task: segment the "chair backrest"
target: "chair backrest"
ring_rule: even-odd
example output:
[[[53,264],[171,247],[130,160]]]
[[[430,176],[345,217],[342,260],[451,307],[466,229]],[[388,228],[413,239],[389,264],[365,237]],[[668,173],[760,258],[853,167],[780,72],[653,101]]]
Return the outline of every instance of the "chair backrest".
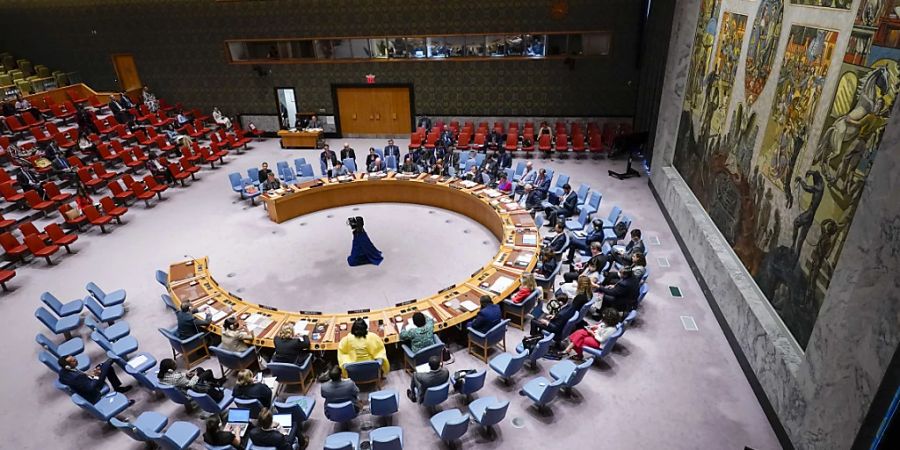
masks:
[[[155,273],[155,277],[156,281],[164,287],[168,288],[168,275],[167,273],[162,271],[163,270],[156,270]]]
[[[349,378],[359,385],[376,381],[380,377],[381,363],[377,360],[370,360],[345,364],[344,368]]]
[[[231,185],[232,188],[237,190],[242,189],[242,179],[241,175],[237,172],[233,172],[228,174],[228,175]]]
[[[205,411],[210,412],[216,412],[221,409],[216,401],[211,398],[208,393],[200,393],[190,389],[187,392],[188,397],[192,399],[199,406]]]
[[[500,401],[495,398],[494,401],[486,408],[483,416],[481,419],[481,425],[487,427],[495,425],[501,422],[505,418],[509,405],[509,401],[504,400]]]
[[[530,352],[527,348],[521,352],[517,352],[517,353],[513,355],[508,366],[507,371],[508,373],[513,374],[519,371],[524,365],[530,353]]]
[[[552,342],[555,336],[553,333],[548,333],[540,340],[538,342],[534,347],[531,354],[528,359],[533,362],[539,359],[544,357],[548,352],[550,348]]]
[[[41,350],[38,355],[38,360],[46,366],[55,373],[58,373],[61,369],[57,361],[59,359],[47,351]]]
[[[402,440],[400,432],[395,433],[392,433],[383,435],[379,434],[370,434],[371,444],[371,450],[402,450]]]
[[[179,404],[186,405],[190,403],[191,399],[186,396],[181,390],[173,386],[166,384],[162,383],[158,383],[159,389],[172,401]]]
[[[273,362],[268,364],[268,369],[270,369],[271,373],[279,382],[288,381],[288,382],[295,381],[299,381],[300,379],[302,369],[297,365],[289,363],[279,363]]]
[[[647,294],[649,290],[649,286],[646,284],[642,284],[639,289],[639,295],[637,301],[638,305],[639,304],[643,301]]]
[[[40,298],[42,302],[53,310],[57,315],[61,315],[63,304],[51,293],[46,291],[41,294]]]
[[[469,395],[478,391],[483,388],[486,378],[486,369],[481,369],[481,370],[465,375],[462,390],[459,392],[465,395]]]
[[[506,333],[508,324],[510,321],[510,319],[504,319],[485,333],[485,339],[489,345],[491,345],[502,340]]]
[[[397,412],[399,408],[397,392],[392,390],[385,390],[383,391],[374,392],[369,394],[370,408],[372,415],[381,416],[389,415]]]
[[[588,205],[592,207],[594,210],[598,209],[602,199],[602,193],[598,191],[593,191],[588,202]]]
[[[259,175],[259,169],[254,167],[247,170],[249,176],[251,180],[258,181]]]
[[[603,358],[607,356],[612,350],[615,346],[617,341],[624,333],[624,328],[621,324],[617,325],[616,330],[607,340],[603,345],[599,354],[598,358]]]
[[[571,387],[575,386],[580,383],[583,379],[588,370],[593,364],[594,361],[593,358],[588,358],[578,365],[576,367],[569,378],[565,383],[566,387]]]
[[[615,223],[621,213],[621,208],[617,206],[613,206],[607,218],[608,222]]]
[[[256,418],[262,407],[262,405],[259,399],[247,399],[235,397],[233,401],[233,407],[241,409],[245,409],[250,411],[250,418]]]
[[[58,346],[51,340],[41,333],[38,333],[35,337],[36,342],[47,350],[52,354],[57,357],[59,356],[58,350]]]
[[[294,159],[294,164],[296,172],[299,173],[301,172],[301,166],[305,164],[307,164],[305,157],[300,157],[302,158],[298,158]]]
[[[311,164],[303,164],[300,168],[298,175],[302,177],[315,177]]]
[[[250,358],[256,359],[255,347],[248,347],[243,353],[234,352],[226,350],[217,346],[208,347],[217,357],[223,366],[234,370],[240,370],[247,367],[252,362]]]
[[[58,320],[57,318],[43,307],[38,307],[35,311],[35,316],[45,325],[52,330],[56,327]]]
[[[425,406],[435,406],[447,400],[449,393],[450,382],[448,381],[440,385],[431,387],[427,389],[423,396],[422,403]]]
[[[545,404],[549,402],[555,398],[558,394],[559,389],[564,386],[566,380],[562,379],[558,379],[560,380],[555,380],[546,386],[539,400],[539,404]]]
[[[357,172],[357,167],[354,159],[350,158],[344,158],[342,164],[346,167],[352,172]]]
[[[106,296],[105,292],[98,286],[92,281],[87,283],[85,287],[88,292],[93,296],[98,299],[103,298]]]
[[[396,158],[392,155],[390,155],[385,158],[385,163],[388,169],[397,170],[397,167],[398,169]]]
[[[356,417],[357,413],[351,401],[345,401],[347,402],[335,403],[325,403],[324,408],[325,417],[334,422],[343,423],[351,420]]]
[[[447,421],[444,427],[441,431],[441,439],[445,441],[453,441],[458,439],[466,433],[469,423],[469,416],[465,414],[460,413],[458,417]]]

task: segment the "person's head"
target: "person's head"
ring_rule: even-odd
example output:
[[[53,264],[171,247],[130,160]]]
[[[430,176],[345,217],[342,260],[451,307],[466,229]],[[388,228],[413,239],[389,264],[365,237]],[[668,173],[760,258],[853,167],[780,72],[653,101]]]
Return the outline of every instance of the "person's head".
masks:
[[[268,169],[268,163],[266,162],[262,162],[261,167],[262,170]]]
[[[563,185],[563,189],[564,193],[569,194],[567,193],[571,192],[571,186],[567,183]]]
[[[177,366],[175,361],[170,358],[166,358],[161,360],[159,365],[158,378],[162,380],[163,376],[175,370]]]
[[[290,323],[283,325],[278,334],[278,338],[279,337],[283,339],[289,339],[293,338],[293,324],[291,323]]]
[[[239,371],[237,379],[237,384],[242,386],[246,386],[252,384],[254,376],[253,371],[246,369],[242,369],[244,370]]]
[[[603,223],[602,219],[597,218],[592,221],[592,224],[594,231],[598,232],[602,230],[603,228]]]
[[[597,272],[600,270],[599,263],[600,263],[598,259],[596,258],[590,258],[587,263],[586,266],[588,271],[591,272]]]
[[[523,287],[533,291],[536,289],[536,284],[533,273],[523,273],[521,280],[521,284]]]
[[[573,301],[573,305],[574,307],[579,309],[589,302],[589,297],[583,293],[579,293],[574,297]]]
[[[641,231],[638,229],[632,229],[630,233],[632,240],[636,242],[641,240]]]
[[[389,139],[388,141],[388,145],[394,145],[394,143],[393,139]]]
[[[330,146],[328,144],[324,144],[323,147],[323,149],[327,151],[328,150],[330,150]]]
[[[646,266],[646,262],[645,255],[641,252],[634,252],[632,255],[632,266]]]
[[[267,180],[270,181],[270,182],[275,180],[275,176],[273,172],[272,174],[271,172],[267,174]]]
[[[317,120],[317,116],[316,115],[312,115],[310,119],[312,121],[313,121]]]
[[[61,368],[65,368],[74,369],[77,365],[77,361],[74,356],[68,355],[70,356],[60,356],[58,359],[58,363]]]
[[[577,279],[576,292],[581,293],[588,295],[591,293],[591,282],[589,277],[585,275],[580,275]]]
[[[143,87],[143,91],[147,92],[149,91],[149,87],[146,85],[144,86]]]
[[[412,317],[413,322],[417,327],[421,327],[426,325],[426,316],[421,312],[415,312],[413,316]]]
[[[236,318],[234,317],[230,317],[225,320],[224,325],[225,329],[230,330],[234,330],[238,328],[238,322]]]
[[[480,298],[480,305],[483,309],[484,308],[493,304],[493,303],[490,296],[486,295],[482,295]]]
[[[265,429],[270,429],[273,424],[273,416],[271,412],[268,408],[263,407],[259,412],[257,418],[257,424],[260,428]]]
[[[349,143],[346,143],[346,141],[343,145],[343,146],[345,149],[350,148],[350,147]]]
[[[341,168],[343,165],[341,161],[338,161],[334,164],[335,168]]]
[[[504,182],[508,179],[506,174],[502,174],[499,176],[499,180],[502,182]]]
[[[561,233],[564,232],[565,226],[563,222],[561,221],[557,221],[554,227],[554,228],[557,233]]]
[[[546,170],[543,168],[542,167],[539,171],[539,176],[546,176]]]
[[[206,418],[206,433],[211,435],[220,430],[221,422],[218,415],[214,414]]]
[[[183,302],[180,306],[181,313],[182,312],[190,312],[191,308],[191,307],[190,303],[186,302]]]
[[[601,253],[602,251],[602,244],[599,242],[593,241],[595,242],[592,242],[590,247],[590,251],[593,256],[595,256]]]
[[[375,149],[374,147],[370,147],[369,150],[369,154],[375,154]]]
[[[351,334],[356,337],[363,338],[367,336],[368,330],[368,326],[367,322],[363,319],[358,319],[351,325]]]
[[[541,258],[543,262],[547,262],[554,259],[555,257],[554,253],[551,251],[547,249],[543,250],[542,249]]]
[[[620,315],[614,308],[605,308],[601,313],[601,319],[603,323],[607,326],[614,326],[619,323]]]
[[[342,379],[342,371],[340,367],[338,366],[333,366],[329,371],[329,377],[330,381],[335,382],[340,382]]]
[[[404,163],[406,164],[410,164],[412,161],[411,157],[407,155],[404,159]]]
[[[562,292],[560,292],[556,295],[555,300],[561,305],[566,304],[569,300],[569,299],[568,295]]]
[[[436,355],[432,355],[428,360],[428,362],[430,370],[434,371],[440,369],[441,365],[441,357]]]

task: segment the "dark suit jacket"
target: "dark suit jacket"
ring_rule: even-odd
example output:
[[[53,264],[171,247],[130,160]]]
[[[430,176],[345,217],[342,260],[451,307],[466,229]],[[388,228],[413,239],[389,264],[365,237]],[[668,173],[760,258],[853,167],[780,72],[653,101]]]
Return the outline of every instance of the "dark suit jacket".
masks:
[[[575,307],[574,303],[570,302],[559,311],[549,322],[549,324],[546,330],[555,334],[558,339],[566,338],[568,336],[563,336],[560,338],[565,325],[578,311]]]
[[[552,238],[548,244],[551,250],[555,252],[558,252],[562,250],[567,240],[566,237],[565,232],[559,233]]]
[[[123,109],[122,105],[117,102],[113,100],[111,100],[108,104],[110,110],[114,115],[123,111]]]
[[[62,368],[59,373],[59,381],[70,388],[74,392],[78,394],[92,404],[97,403],[102,397],[101,391],[103,384],[98,383],[82,371]]]
[[[482,333],[486,332],[496,325],[501,322],[501,309],[499,305],[493,304],[485,308],[482,308],[470,324],[471,328]]]
[[[190,312],[176,311],[177,325],[177,334],[179,338],[184,339],[190,338],[200,332],[202,332],[204,327],[210,323],[210,321],[203,319],[198,319]]]
[[[281,362],[295,364],[300,364],[306,359],[310,346],[308,337],[302,336],[298,339],[288,339],[277,337],[274,339],[275,353],[271,362]]]
[[[323,162],[327,162],[328,156],[330,154],[332,165],[336,165],[338,161],[336,153],[332,151],[322,151],[320,154],[320,160]]]
[[[577,195],[574,191],[570,191],[570,193],[562,200],[561,205],[564,214],[568,216],[572,216],[577,214],[577,204],[578,200]]]
[[[512,164],[512,155],[508,152],[503,152],[499,154],[498,163],[501,168],[510,168]]]
[[[269,169],[265,169],[263,170],[259,170],[258,173],[258,179],[259,183],[263,183],[263,182],[267,181],[268,174],[273,172]]]
[[[645,247],[643,241],[639,240],[636,244],[632,239],[625,247],[625,256],[629,258],[636,252],[646,253]]]
[[[637,298],[639,294],[640,285],[640,281],[638,277],[633,276],[624,278],[611,287],[600,286],[600,291],[604,293],[603,306],[610,306],[620,311],[627,311],[633,309],[636,305]]]
[[[419,400],[420,404],[422,401],[426,390],[431,387],[438,386],[445,383],[449,380],[449,371],[445,368],[442,367],[436,371],[432,371],[421,373],[418,372],[414,374],[414,379],[418,390]]]
[[[355,162],[356,158],[356,157],[354,149],[350,148],[345,148],[347,149],[342,148],[340,152],[340,157],[342,161],[345,159],[349,158],[354,160]]]
[[[540,192],[541,196],[546,196],[549,190],[551,185],[551,181],[550,177],[546,177],[541,181],[536,180],[534,187],[536,191]]]
[[[368,167],[374,162],[377,157],[378,159],[378,155],[373,153],[366,156],[366,167]]]
[[[540,208],[542,199],[541,193],[536,190],[534,190],[527,194],[525,202],[525,207],[528,211],[536,208]]]
[[[278,450],[292,450],[293,437],[296,432],[297,426],[293,426],[290,435],[285,435],[277,430],[264,430],[258,427],[254,427],[248,431],[250,439],[257,446],[265,446],[274,447]]]
[[[399,147],[395,145],[389,145],[384,148],[384,153],[385,157],[390,155],[394,156],[397,160],[398,164],[402,164],[401,156]]]
[[[270,388],[263,383],[253,383],[249,385],[236,385],[233,392],[235,398],[251,400],[254,399],[259,400],[262,405],[267,408],[271,407],[272,399],[272,392]]]

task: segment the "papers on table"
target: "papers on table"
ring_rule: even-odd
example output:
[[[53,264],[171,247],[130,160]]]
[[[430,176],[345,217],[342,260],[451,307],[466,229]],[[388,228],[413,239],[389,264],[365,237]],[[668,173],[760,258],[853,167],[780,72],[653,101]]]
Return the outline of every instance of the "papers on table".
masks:
[[[226,317],[230,312],[226,310],[220,310],[209,305],[205,305],[198,310],[204,314],[208,312],[211,316],[213,322],[217,322]]]
[[[479,184],[473,181],[469,180],[464,180],[460,182],[461,185],[466,188],[472,188],[479,185]]]
[[[509,203],[504,203],[503,205],[505,209],[510,211],[519,209],[520,205],[514,202],[507,202]]]
[[[488,289],[493,292],[499,294],[504,291],[511,286],[515,281],[511,278],[500,276]]]
[[[470,300],[466,300],[462,302],[461,302],[459,306],[470,312],[473,311],[477,310],[479,307],[477,304]]]
[[[261,314],[255,313],[248,317],[245,322],[249,331],[255,334],[260,334],[267,327],[273,322],[272,319]]]
[[[493,198],[499,197],[504,194],[494,189],[486,189],[482,191],[482,192],[489,197]]]
[[[144,363],[149,359],[144,355],[140,355],[136,357],[129,360],[127,364],[131,367],[135,369],[139,367],[139,366]]]
[[[530,252],[522,252],[516,259],[514,263],[515,265],[526,266],[528,265],[534,255],[534,253]]]
[[[306,329],[308,325],[308,321],[304,320],[302,320],[295,323],[293,330],[295,334],[295,335],[299,335],[304,336],[308,335],[309,333]]]
[[[533,234],[527,234],[523,235],[523,244],[528,245],[536,245],[536,243],[537,235]]]

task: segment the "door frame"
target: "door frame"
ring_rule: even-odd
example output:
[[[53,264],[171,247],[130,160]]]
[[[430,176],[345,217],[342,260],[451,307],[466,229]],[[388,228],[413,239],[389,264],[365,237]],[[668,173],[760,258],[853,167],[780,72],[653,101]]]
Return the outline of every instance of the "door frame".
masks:
[[[118,65],[116,62],[116,57],[121,56],[127,56],[131,57],[136,69],[136,61],[133,53],[114,53],[110,55],[110,60],[113,66],[119,86],[120,91],[125,91],[125,89],[122,85],[122,78],[119,69]],[[136,72],[141,85],[141,86],[136,89],[138,90],[142,89],[143,85],[143,81],[140,77],[139,72]],[[125,93],[131,94],[131,92],[127,92]]]
[[[290,89],[294,91],[295,105],[298,104],[297,99],[297,89],[293,86],[274,86],[273,90],[275,102],[275,113],[279,118],[279,126],[281,126],[281,118],[280,103],[278,95],[279,90],[284,89]],[[300,113],[299,108],[296,112]]]
[[[407,88],[409,93],[410,123],[410,130],[414,130],[416,117],[415,110],[415,106],[414,87],[413,83],[385,83],[379,84],[357,83],[332,83],[331,88],[332,102],[334,107],[335,129],[336,134],[343,138],[340,119],[340,107],[337,92],[339,88],[367,88],[371,89],[378,88]]]

